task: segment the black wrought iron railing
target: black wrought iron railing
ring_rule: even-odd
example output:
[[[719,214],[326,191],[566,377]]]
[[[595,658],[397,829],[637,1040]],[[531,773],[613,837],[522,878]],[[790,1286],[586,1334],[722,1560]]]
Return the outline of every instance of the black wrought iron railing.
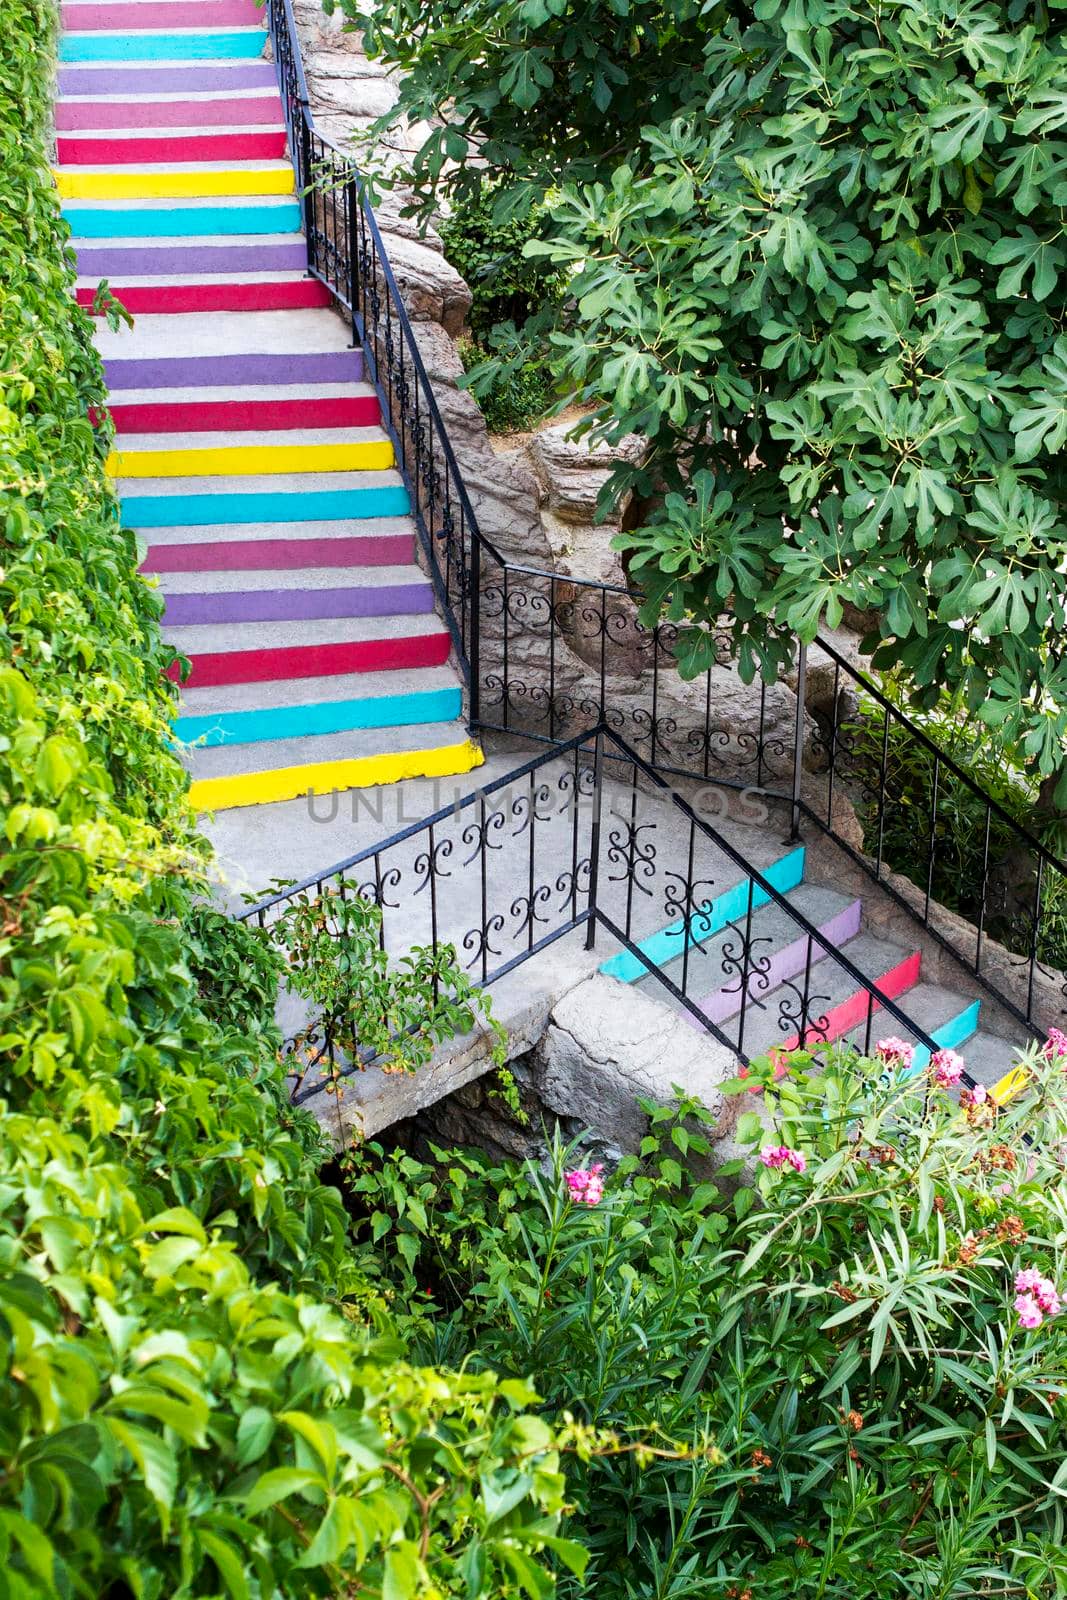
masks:
[[[789,833],[815,828],[922,926],[958,965],[1035,1036],[1064,1020],[1067,1002],[1054,927],[1067,927],[1067,865],[1014,820],[829,643],[818,641],[834,678],[814,721],[808,711],[808,653],[794,643],[792,684],[741,683],[726,632],[710,639],[711,668],[689,683],[677,671],[678,625],[645,626],[638,618],[641,597],[623,588],[506,561],[478,523],[358,166],[314,125],[290,0],[265,0],[303,217],[309,273],[327,285],[351,325],[379,399],[426,563],[467,687],[471,731],[509,733],[556,749],[600,726],[657,776],[757,794],[780,803]],[[898,728],[933,756],[920,813],[896,785],[889,760],[859,763],[853,731],[857,696],[882,708],[887,741]],[[967,912],[973,926],[947,927],[936,893],[949,848],[947,810],[953,786],[964,788],[980,808],[981,851],[970,860]],[[919,892],[909,895],[884,848],[888,830],[907,804],[916,845],[911,867]],[[866,825],[862,841],[842,820],[842,800],[857,808]],[[609,748],[607,759],[625,764],[625,756]]]
[[[301,883],[284,886],[242,914],[267,932],[302,897],[326,904],[341,885],[381,909],[381,948],[398,958],[417,945],[438,952],[448,944],[482,986],[491,986],[568,935],[584,930],[583,947],[591,951],[599,927],[622,953],[625,981],[647,980],[703,1031],[725,1046],[742,1063],[777,1046],[818,1048],[845,1035],[869,1052],[878,1025],[931,1052],[938,1046],[859,960],[838,947],[834,933],[816,926],[777,884],[774,869],[756,870],[726,832],[706,820],[613,731],[599,726],[536,756],[513,772]],[[339,1059],[329,1016],[303,1019],[293,1060],[294,1100],[303,1101],[369,1063]],[[585,958],[588,971],[596,970],[597,955]]]

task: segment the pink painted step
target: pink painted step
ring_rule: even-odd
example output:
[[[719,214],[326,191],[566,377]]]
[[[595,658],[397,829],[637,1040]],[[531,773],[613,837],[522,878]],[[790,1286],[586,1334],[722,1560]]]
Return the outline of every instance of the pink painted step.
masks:
[[[91,0],[70,0],[61,7],[62,27],[67,31],[107,31],[196,29],[263,25],[264,11],[252,0],[134,0],[123,0],[121,4],[95,3]]]
[[[56,132],[100,131],[148,128],[194,128],[208,126],[251,126],[277,129],[283,127],[281,101],[276,92],[235,99],[139,102],[81,101],[60,100],[55,107]]]

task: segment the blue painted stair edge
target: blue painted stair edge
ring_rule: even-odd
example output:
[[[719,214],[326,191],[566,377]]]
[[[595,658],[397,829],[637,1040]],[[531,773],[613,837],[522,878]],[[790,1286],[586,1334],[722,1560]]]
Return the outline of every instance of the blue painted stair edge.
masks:
[[[681,918],[637,943],[638,948],[657,966],[663,966],[684,954],[685,950],[720,931],[727,925],[748,915],[750,878],[745,878],[692,914],[688,920]],[[801,846],[760,871],[764,880],[784,895],[803,881],[806,850]],[[632,983],[647,975],[648,969],[638,957],[625,950],[601,964],[600,972],[626,983]],[[751,905],[754,910],[769,902],[771,896],[757,884],[753,886]]]

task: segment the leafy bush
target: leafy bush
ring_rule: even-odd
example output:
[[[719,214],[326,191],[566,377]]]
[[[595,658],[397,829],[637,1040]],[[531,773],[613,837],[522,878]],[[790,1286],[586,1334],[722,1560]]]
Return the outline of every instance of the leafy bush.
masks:
[[[48,168],[46,142],[56,9],[40,0],[13,0],[0,41],[0,151],[5,189],[0,221],[0,591],[3,601],[0,696],[0,1578],[2,1600],[194,1597],[249,1600],[357,1592],[404,1600],[418,1589],[492,1594],[551,1584],[545,1563],[582,1560],[556,1533],[564,1493],[555,1444],[523,1385],[411,1366],[386,1330],[380,1299],[352,1261],[341,1196],[318,1179],[327,1150],[312,1120],[290,1111],[272,1037],[273,965],[258,942],[194,905],[204,858],[168,734],[173,705],[156,594],[138,578],[135,536],[123,529],[103,470],[109,430],[89,425],[105,394],[87,320],[73,303],[74,264]]]
[[[835,760],[855,777],[852,793],[869,847],[880,838],[884,862],[925,890],[928,882],[931,804],[936,782],[937,820],[930,885],[933,898],[976,923],[981,917],[988,933],[1019,953],[1029,954],[1036,883],[1034,857],[1021,849],[1008,824],[991,814],[987,842],[987,795],[1026,830],[1041,837],[1042,821],[1034,812],[1039,798],[1036,778],[1010,759],[997,736],[969,717],[957,698],[944,697],[932,711],[915,710],[898,681],[889,676],[880,684],[890,703],[903,709],[971,779],[981,793],[976,794],[941,763],[935,776],[936,756],[889,714],[876,701],[861,696],[860,716],[839,730]],[[1048,871],[1042,876],[1037,958],[1058,969],[1067,969],[1067,889],[1060,874]],[[1049,849],[1063,852],[1062,818],[1045,829]],[[884,760],[884,799],[879,799]]]
[[[961,1105],[933,1071],[902,1080],[886,1062],[839,1054],[816,1076],[811,1058],[796,1054],[784,1079],[765,1060],[733,1092],[764,1091],[763,1115],[747,1110],[738,1123],[739,1156],[718,1177],[736,1183],[745,1151],[757,1174],[727,1200],[700,1173],[708,1145],[699,1107],[655,1108],[640,1159],[629,1158],[604,1182],[574,1146],[553,1145],[550,1166],[493,1166],[477,1153],[439,1152],[435,1166],[380,1154],[355,1179],[367,1240],[394,1240],[384,1292],[394,1296],[427,1357],[531,1374],[549,1412],[564,1410],[598,1446],[572,1475],[577,1532],[593,1554],[584,1589],[611,1600],[637,1596],[833,1600],[1067,1593],[1063,1508],[1067,1317],[1039,1314],[1030,1284],[1067,1287],[1061,1142],[1067,1132],[1067,1058],[1030,1053],[1027,1092],[998,1114],[990,1101]],[[949,1083],[959,1062],[935,1063]]]
[[[465,384],[477,398],[490,433],[500,434],[526,430],[536,425],[548,412],[553,396],[553,380],[546,362],[537,358],[527,359],[525,349],[518,356],[485,349],[469,340],[460,341],[459,351],[465,370]]]
[[[491,433],[504,433],[529,429],[546,414],[554,393],[546,331],[565,290],[566,275],[542,260],[533,260],[524,254],[526,244],[543,235],[547,217],[543,207],[521,216],[509,215],[502,207],[497,185],[482,184],[459,199],[441,229],[447,257],[466,279],[473,295],[469,319],[472,337],[459,345],[466,374],[465,384],[478,400]]]
[[[483,184],[459,199],[440,229],[447,257],[468,283],[473,297],[469,321],[474,338],[484,341],[497,325],[510,323],[519,327],[544,307],[558,305],[563,295],[567,275],[543,260],[528,258],[523,252],[530,241],[544,236],[547,215],[544,207],[529,211],[524,216],[508,215],[500,204],[501,197],[495,186]]]

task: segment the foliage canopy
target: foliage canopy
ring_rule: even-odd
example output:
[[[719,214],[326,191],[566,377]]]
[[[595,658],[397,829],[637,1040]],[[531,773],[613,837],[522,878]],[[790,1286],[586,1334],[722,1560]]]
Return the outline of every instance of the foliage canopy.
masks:
[[[417,1591],[547,1595],[557,1558],[578,1568],[582,1554],[557,1536],[564,1491],[555,1440],[525,1385],[411,1365],[352,1255],[341,1197],[318,1176],[329,1151],[311,1117],[290,1111],[272,1025],[278,969],[254,934],[192,904],[202,885],[203,850],[185,799],[186,779],[168,741],[173,705],[156,595],[138,576],[135,537],[123,528],[104,471],[109,431],[87,420],[106,398],[87,319],[73,302],[75,267],[46,155],[55,6],[42,0],[14,0],[0,32],[0,955],[0,1599],[261,1600],[358,1593],[405,1600]]]
[[[406,72],[398,114],[445,114],[413,162],[419,204],[442,188],[462,196],[492,175],[500,214],[551,202],[555,239],[529,246],[572,272],[572,302],[549,320],[557,374],[595,408],[594,425],[610,439],[635,430],[650,441],[647,462],[618,473],[655,507],[626,543],[651,612],[701,619],[730,609],[745,671],[776,669],[785,647],[778,629],[810,637],[849,603],[869,615],[878,665],[902,664],[927,705],[946,684],[1047,774],[1061,770],[1067,724],[1067,528],[1062,448],[1067,438],[1067,245],[1067,59],[1061,10],[1009,0],[755,0],[754,5],[693,0],[387,0],[373,8],[342,0],[377,49]],[[690,640],[684,671],[707,665],[699,637]]]

